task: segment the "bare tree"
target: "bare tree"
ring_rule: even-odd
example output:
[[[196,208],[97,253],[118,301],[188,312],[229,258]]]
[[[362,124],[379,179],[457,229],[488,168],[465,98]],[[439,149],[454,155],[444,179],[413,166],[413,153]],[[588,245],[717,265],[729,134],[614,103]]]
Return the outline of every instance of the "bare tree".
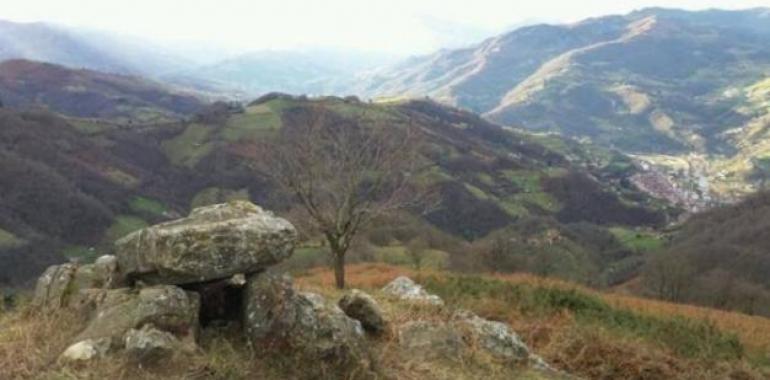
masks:
[[[296,109],[275,137],[256,147],[255,162],[259,171],[271,179],[281,189],[292,195],[308,215],[308,219],[327,241],[332,255],[337,288],[345,288],[345,256],[359,231],[378,216],[421,204],[427,193],[415,185],[414,176],[425,167],[419,152],[421,139],[415,128],[405,125],[390,125],[378,120],[368,120],[364,114],[355,118],[343,118],[322,107]]]

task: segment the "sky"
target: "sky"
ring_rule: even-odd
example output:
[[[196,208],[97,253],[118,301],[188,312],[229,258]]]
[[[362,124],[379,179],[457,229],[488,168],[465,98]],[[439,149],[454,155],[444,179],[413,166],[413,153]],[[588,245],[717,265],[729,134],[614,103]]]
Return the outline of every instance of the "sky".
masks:
[[[736,9],[764,6],[770,8],[770,0],[666,0],[540,0],[536,1],[502,0],[202,0],[0,0],[0,19],[25,22],[41,21],[150,38],[159,41],[182,44],[201,43],[238,51],[271,49],[322,48],[351,49],[405,55],[426,53],[438,49],[471,43],[520,25],[535,22],[552,22],[567,23],[598,16],[623,13],[650,6],[691,9],[721,8]]]

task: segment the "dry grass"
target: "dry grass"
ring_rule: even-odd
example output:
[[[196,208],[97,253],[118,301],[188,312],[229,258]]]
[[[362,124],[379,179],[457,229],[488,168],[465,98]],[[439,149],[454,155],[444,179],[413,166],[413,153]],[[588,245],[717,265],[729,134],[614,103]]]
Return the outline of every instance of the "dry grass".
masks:
[[[47,369],[55,365],[58,355],[62,352],[81,326],[73,313],[36,314],[27,309],[17,313],[0,314],[0,379],[19,379],[34,378]]]
[[[508,322],[535,351],[557,367],[590,379],[764,379],[768,374],[745,360],[707,360],[682,356],[642,337],[627,334],[596,324],[581,323],[570,312],[540,313],[524,312],[508,301],[491,297],[470,297],[446,308],[402,302],[382,293],[378,290],[399,275],[406,275],[421,281],[431,277],[444,278],[449,276],[437,271],[421,271],[379,264],[361,264],[348,267],[347,276],[350,287],[362,288],[377,298],[391,325],[383,338],[369,338],[376,370],[384,378],[411,379],[470,379],[474,378],[501,379],[507,378],[540,379],[542,375],[504,366],[482,353],[474,350],[458,358],[425,360],[405,355],[398,345],[397,326],[416,320],[446,322],[451,316],[453,307],[469,308],[485,317]],[[81,328],[76,315],[70,313],[40,314],[23,309],[17,312],[0,314],[0,379],[249,379],[254,378],[277,379],[301,378],[301,369],[307,363],[287,361],[281,366],[257,356],[252,352],[237,329],[221,330],[203,330],[199,352],[169,359],[160,365],[143,368],[119,355],[84,365],[64,366],[57,362],[58,356]],[[634,298],[629,296],[602,293],[561,281],[519,274],[492,276],[504,282],[546,288],[558,288],[596,295],[612,306],[632,310],[636,313],[660,316],[680,316],[711,321],[721,329],[736,332],[743,343],[758,355],[766,355],[770,324],[767,319],[691,306]],[[321,267],[297,276],[296,283],[300,289],[319,293],[335,303],[344,292],[334,289],[333,273]]]
[[[552,314],[523,314],[515,307],[503,300],[482,297],[462,300],[462,305],[485,317],[508,322],[535,351],[560,368],[587,378],[608,379],[701,379],[714,378],[737,379],[763,379],[768,377],[768,344],[770,340],[770,319],[687,305],[682,305],[597,291],[567,282],[524,274],[509,274],[489,276],[513,284],[523,284],[540,288],[559,288],[597,296],[612,307],[629,310],[639,315],[647,315],[662,318],[684,317],[689,319],[710,321],[720,331],[735,333],[747,350],[747,356],[756,364],[750,364],[745,360],[712,360],[695,357],[683,357],[662,346],[643,338],[594,325],[580,323],[568,312]],[[418,280],[432,276],[442,277],[441,272],[429,271],[417,272],[408,268],[396,267],[379,264],[361,264],[348,267],[347,278],[350,286],[374,292],[399,275],[406,275]],[[322,268],[309,271],[298,278],[298,283],[311,288],[330,289],[334,283],[332,271]]]
[[[88,363],[66,365],[57,361],[58,355],[68,346],[83,327],[75,313],[48,315],[23,307],[18,311],[0,315],[0,379],[109,379],[121,380],[138,379],[221,380],[248,379],[306,379],[306,370],[313,368],[311,364],[298,358],[283,356],[277,360],[264,358],[251,350],[237,326],[226,329],[204,329],[201,334],[198,352],[175,356],[158,364],[143,367],[118,354]],[[495,379],[545,379],[542,374],[518,367],[505,365],[482,351],[473,349],[458,357],[425,360],[406,355],[399,344],[398,335],[399,326],[410,321],[446,322],[452,318],[453,309],[424,304],[404,302],[381,293],[378,289],[400,274],[404,274],[419,278],[417,273],[397,267],[361,265],[350,267],[351,285],[364,289],[377,298],[389,322],[389,327],[383,337],[368,337],[367,345],[370,349],[377,378],[414,380],[447,379],[465,380],[478,378]],[[325,270],[314,270],[296,280],[298,289],[324,294],[328,302],[337,302],[344,292],[334,288],[331,273]],[[354,373],[349,379],[358,379]],[[328,379],[339,379],[337,375]]]

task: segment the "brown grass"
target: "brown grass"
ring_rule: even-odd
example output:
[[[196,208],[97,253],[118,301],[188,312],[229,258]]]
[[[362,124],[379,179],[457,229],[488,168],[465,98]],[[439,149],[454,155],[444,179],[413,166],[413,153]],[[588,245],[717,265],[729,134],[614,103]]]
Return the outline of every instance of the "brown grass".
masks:
[[[588,326],[579,324],[566,312],[554,315],[521,315],[515,308],[501,300],[491,299],[472,299],[462,305],[485,317],[508,322],[536,352],[558,367],[587,378],[608,379],[703,379],[714,378],[737,379],[762,379],[769,375],[743,361],[721,362],[713,363],[697,359],[679,357],[654,343],[629,336],[619,336],[617,332],[605,331],[601,326]],[[636,313],[664,317],[680,316],[687,318],[710,321],[720,330],[734,333],[747,349],[748,355],[762,358],[767,363],[770,344],[770,319],[688,305],[676,304],[624,295],[602,292],[562,281],[525,274],[492,275],[503,281],[526,284],[541,287],[560,287],[596,295],[612,306],[627,309]],[[401,274],[417,279],[425,275],[435,275],[442,276],[440,272],[428,271],[417,272],[408,268],[390,266],[381,264],[361,264],[348,266],[347,277],[349,286],[375,291]],[[301,286],[330,289],[334,284],[333,273],[324,267],[306,272],[296,280]]]
[[[709,321],[715,324],[718,328],[737,334],[743,344],[750,349],[770,350],[770,319],[766,318],[690,305],[673,303],[612,293],[602,292],[582,286],[555,279],[541,277],[529,274],[498,274],[490,276],[513,283],[523,283],[537,286],[558,287],[577,290],[599,296],[613,306],[629,309],[635,312],[660,316],[676,316]],[[349,266],[346,272],[349,286],[369,289],[380,288],[396,277],[402,275],[414,277],[425,275],[441,275],[436,271],[424,271],[418,272],[409,268],[392,266],[381,264],[358,264]],[[297,278],[298,284],[314,285],[330,288],[334,285],[333,273],[325,268],[316,268]],[[501,305],[495,300],[481,300],[481,306],[492,311]]]

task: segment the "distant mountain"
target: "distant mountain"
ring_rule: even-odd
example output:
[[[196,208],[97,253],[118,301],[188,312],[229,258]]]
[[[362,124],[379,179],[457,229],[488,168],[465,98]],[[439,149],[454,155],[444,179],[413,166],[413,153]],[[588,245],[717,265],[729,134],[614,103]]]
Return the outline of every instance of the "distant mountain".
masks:
[[[196,66],[195,62],[165,48],[145,40],[98,31],[68,27],[44,23],[19,23],[0,20],[0,61],[11,59],[22,59],[52,63],[74,68],[86,68],[110,73],[133,74],[156,77],[169,72],[181,70]]]
[[[362,91],[384,95],[426,95],[488,115],[493,120],[538,130],[558,130],[574,136],[591,136],[630,150],[652,151],[684,149],[692,144],[691,135],[661,132],[662,119],[670,118],[675,125],[712,115],[699,115],[706,102],[729,102],[721,94],[730,87],[753,84],[764,77],[770,65],[770,48],[767,37],[770,33],[770,10],[692,12],[658,9],[649,9],[622,16],[603,17],[565,26],[540,25],[521,28],[467,49],[449,50],[411,60],[371,77]],[[721,115],[722,119],[711,121],[697,129],[714,129],[713,124],[729,119],[730,115]],[[628,138],[629,132],[645,134],[648,140]],[[601,123],[612,125],[616,132]]]
[[[88,68],[102,71],[127,73],[132,71],[133,69],[118,59],[93,46],[72,33],[61,28],[43,23],[17,23],[0,20],[0,61],[11,59],[24,59],[55,63],[76,68]]]
[[[146,123],[176,120],[191,115],[203,107],[203,103],[193,96],[177,93],[162,84],[133,76],[110,74],[84,69],[76,70],[57,65],[24,60],[11,60],[0,63],[0,99],[6,107],[25,108],[42,107],[71,117],[108,119],[114,121]]]
[[[289,51],[266,50],[254,52],[223,60],[219,62],[166,76],[166,80],[176,83],[194,83],[201,80],[237,91],[248,96],[257,96],[276,91],[296,94],[329,95],[342,93],[354,83],[356,74],[394,61],[393,57],[385,54],[324,50]]]
[[[723,177],[739,179],[740,185],[749,180],[751,165],[742,162],[769,155],[764,136],[770,113],[767,88],[770,75],[770,7],[735,12],[715,10],[696,12],[653,8],[634,12],[624,16],[607,16],[569,25],[537,25],[518,29],[469,48],[443,51],[427,56],[415,58],[362,78],[357,91],[376,96],[426,96],[481,113],[492,121],[539,131],[557,131],[569,136],[590,138],[595,143],[637,154],[705,155],[710,164],[702,176],[723,192],[740,191],[720,182]],[[714,157],[730,158],[740,153],[736,161],[711,165]]]

